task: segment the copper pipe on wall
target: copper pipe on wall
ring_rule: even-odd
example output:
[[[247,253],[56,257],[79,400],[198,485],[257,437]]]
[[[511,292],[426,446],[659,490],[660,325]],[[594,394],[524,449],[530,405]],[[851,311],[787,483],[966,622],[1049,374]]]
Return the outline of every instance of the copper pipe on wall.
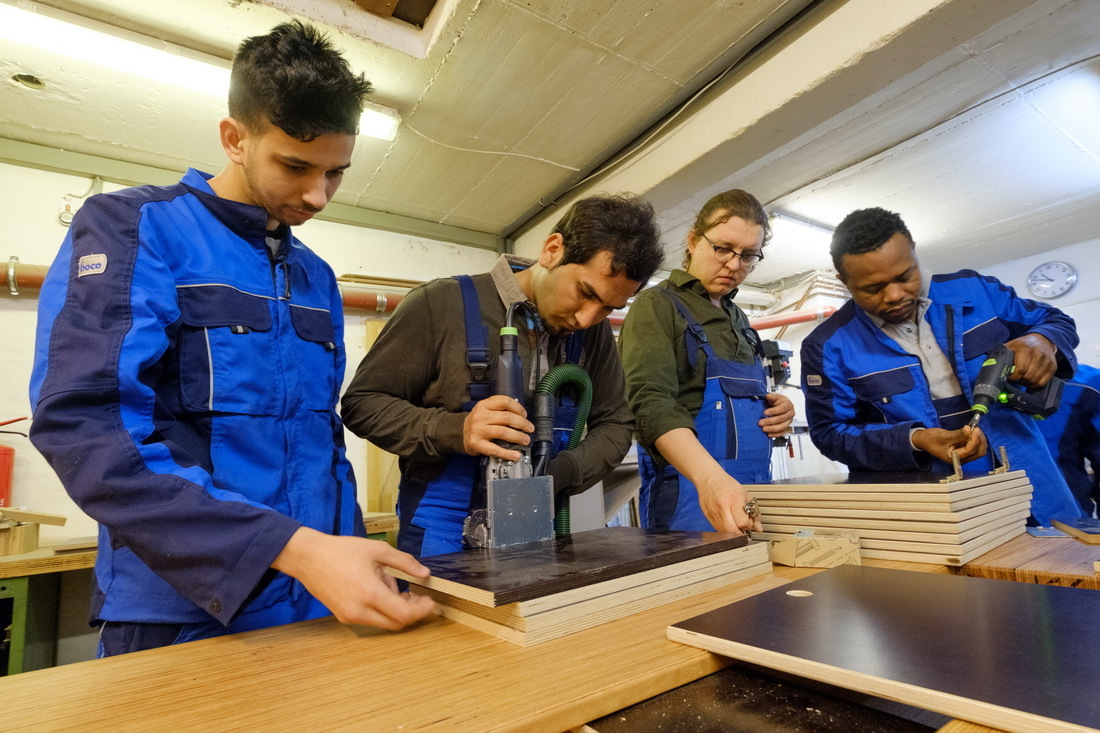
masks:
[[[360,314],[390,314],[405,295],[401,293],[385,293],[354,288],[341,288],[345,312]],[[9,259],[7,270],[9,294],[15,296],[39,291],[49,267],[22,263],[15,256]],[[836,311],[834,305],[816,309],[808,309],[754,319],[750,321],[753,327],[760,330],[816,320],[823,320]],[[607,318],[615,329],[621,328],[626,313],[617,310]]]
[[[806,309],[768,316],[750,320],[751,326],[757,330],[762,330],[811,321],[820,321],[831,316],[837,309],[832,305],[814,309]]]
[[[359,288],[341,288],[345,312],[361,314],[379,314],[390,313],[403,298],[404,294],[369,291]],[[11,257],[7,264],[8,294],[12,296],[35,295],[40,290],[49,266],[35,265],[20,262],[17,257]]]
[[[7,277],[8,295],[17,296],[26,291],[32,291],[37,292],[41,287],[49,266],[33,265],[22,263],[14,256],[9,258],[7,265]]]

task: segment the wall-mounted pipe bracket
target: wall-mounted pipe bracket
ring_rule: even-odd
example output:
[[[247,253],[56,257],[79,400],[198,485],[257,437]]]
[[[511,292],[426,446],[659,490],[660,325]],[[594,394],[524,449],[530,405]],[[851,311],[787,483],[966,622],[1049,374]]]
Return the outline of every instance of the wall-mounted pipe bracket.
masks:
[[[20,260],[15,256],[10,256],[7,267],[7,280],[9,291],[12,296],[16,296],[20,295],[16,274],[16,266]]]

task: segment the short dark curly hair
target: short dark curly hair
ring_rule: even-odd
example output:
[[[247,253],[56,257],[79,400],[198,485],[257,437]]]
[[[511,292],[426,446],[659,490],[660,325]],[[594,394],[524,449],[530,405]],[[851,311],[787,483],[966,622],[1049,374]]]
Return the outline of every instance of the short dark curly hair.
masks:
[[[608,251],[611,255],[611,275],[625,274],[629,280],[645,284],[663,262],[664,252],[652,204],[639,197],[625,194],[592,196],[577,201],[555,226],[553,233],[562,234],[565,254],[559,264],[585,264],[601,251]]]
[[[299,141],[308,142],[321,135],[332,133],[357,134],[364,100],[373,88],[363,75],[354,75],[347,62],[320,31],[297,20],[276,26],[268,34],[245,39],[241,44],[232,66],[228,103],[230,116],[256,131],[271,123]]]
[[[841,262],[843,256],[864,254],[878,249],[896,234],[902,234],[913,243],[911,235],[899,214],[877,207],[853,211],[847,215],[835,229],[831,239],[830,252],[834,266],[838,273],[843,273]]]

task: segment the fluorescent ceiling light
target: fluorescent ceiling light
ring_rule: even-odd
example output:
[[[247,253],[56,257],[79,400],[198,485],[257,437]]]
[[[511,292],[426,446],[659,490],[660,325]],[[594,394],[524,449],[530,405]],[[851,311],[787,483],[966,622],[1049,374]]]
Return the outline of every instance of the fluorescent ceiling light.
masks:
[[[400,121],[400,117],[397,111],[388,107],[370,102],[365,102],[359,129],[360,134],[391,141],[396,137],[397,129]]]
[[[201,54],[167,42],[159,41],[78,16],[41,7],[34,3],[25,2],[17,6],[0,3],[0,39],[33,47],[124,73],[165,83],[223,99],[227,98],[230,76],[229,62]],[[394,139],[400,118],[396,110],[369,102],[360,123],[360,133],[388,140]]]
[[[775,244],[810,246],[813,251],[823,250],[828,251],[833,229],[819,223],[776,210],[771,213],[770,221],[772,233],[771,247]]]
[[[39,6],[29,2],[27,10],[0,3],[0,38],[122,72],[225,98],[229,84],[229,67],[185,55],[193,53],[178,46],[113,29],[106,31],[109,26],[75,16],[70,21],[38,12]]]

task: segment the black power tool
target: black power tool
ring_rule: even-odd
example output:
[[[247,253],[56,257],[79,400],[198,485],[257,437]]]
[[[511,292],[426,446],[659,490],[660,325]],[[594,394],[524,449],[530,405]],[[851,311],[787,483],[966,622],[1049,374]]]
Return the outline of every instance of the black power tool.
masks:
[[[1053,376],[1043,388],[1026,389],[1008,380],[1015,369],[1013,351],[1004,345],[999,345],[989,352],[979,372],[974,389],[973,414],[969,424],[973,428],[977,427],[982,416],[987,413],[992,405],[1001,404],[1037,419],[1044,419],[1055,413],[1059,406],[1064,386],[1064,380]]]

